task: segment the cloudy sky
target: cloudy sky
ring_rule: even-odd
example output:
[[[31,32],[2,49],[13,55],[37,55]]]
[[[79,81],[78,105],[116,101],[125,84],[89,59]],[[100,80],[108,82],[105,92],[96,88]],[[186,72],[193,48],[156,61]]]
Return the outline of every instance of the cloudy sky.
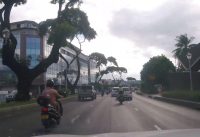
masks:
[[[194,35],[195,39],[194,43],[198,43],[200,34],[200,0],[83,0],[83,3],[81,7],[87,14],[92,27],[97,31],[97,35],[96,39],[89,42],[84,42],[83,51],[85,54],[89,54],[93,52],[99,52],[105,54],[105,56],[112,56],[116,58],[119,65],[127,68],[128,72],[127,76],[131,76],[140,79],[140,72],[144,64],[148,61],[150,57],[163,54],[167,56],[170,60],[174,62],[171,51],[174,49],[175,39],[178,35],[187,33],[189,37]],[[25,5],[13,8],[12,15],[11,14],[12,21],[27,20],[32,20],[39,22],[48,18],[56,17],[57,9],[57,5],[48,4],[50,0],[28,0],[27,4]]]

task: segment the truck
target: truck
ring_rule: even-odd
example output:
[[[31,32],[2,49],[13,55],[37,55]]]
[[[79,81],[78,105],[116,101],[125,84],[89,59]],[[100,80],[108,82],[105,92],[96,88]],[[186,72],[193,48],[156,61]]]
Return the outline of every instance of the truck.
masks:
[[[81,85],[83,86],[79,86],[77,90],[78,90],[78,100],[80,101],[90,98],[92,100],[96,99],[96,89],[95,91],[94,86],[90,85]]]

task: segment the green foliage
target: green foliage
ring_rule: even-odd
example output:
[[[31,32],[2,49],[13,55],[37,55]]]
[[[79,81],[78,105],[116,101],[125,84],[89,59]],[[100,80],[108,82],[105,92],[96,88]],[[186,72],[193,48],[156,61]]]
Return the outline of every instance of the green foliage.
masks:
[[[132,77],[128,77],[125,79],[130,80],[136,80],[136,79]]]
[[[181,35],[176,37],[176,39],[175,39],[177,43],[175,45],[177,48],[171,52],[175,53],[174,54],[174,56],[179,58],[181,56],[186,56],[187,53],[191,45],[190,45],[191,43],[194,39],[194,37],[192,37],[188,38],[187,34],[183,34]]]
[[[56,4],[60,2],[63,4],[65,3],[65,0],[51,0],[52,5],[53,4]]]
[[[82,0],[69,0],[67,6],[67,8],[70,7],[74,6],[76,4],[80,5],[82,2]],[[63,0],[51,0],[52,5],[53,4],[58,4],[56,3],[63,4],[67,1]]]
[[[71,90],[66,88],[62,88],[58,90],[59,94],[60,94],[65,97],[67,97],[71,92]]]
[[[176,49],[171,52],[174,54],[174,57],[180,59],[180,58],[184,58],[187,54],[189,51],[191,47],[196,46],[196,44],[191,44],[191,43],[194,39],[194,37],[190,37],[190,38],[186,35],[188,34],[183,34],[181,35],[176,37],[176,39],[175,39],[177,43],[175,45]],[[177,71],[182,72],[180,71],[184,71],[183,65],[179,62],[178,61],[178,66]]]
[[[97,68],[101,66],[102,65],[107,65],[107,60],[105,56],[103,56],[105,55],[97,52],[93,52],[95,53],[90,54],[90,59],[92,59],[96,61],[97,65],[96,66]]]
[[[143,91],[150,92],[155,92],[156,89],[155,89],[154,85],[156,84],[160,84],[165,88],[169,87],[168,86],[168,82],[167,77],[168,72],[175,72],[175,67],[171,61],[163,55],[161,56],[156,56],[152,58],[146,63],[145,63],[141,72],[141,77],[142,83],[141,88]]]
[[[12,4],[15,6],[21,5],[26,3],[28,1],[26,0],[9,0],[9,4],[13,5]],[[8,0],[0,0],[0,4],[5,3],[5,1],[8,2]]]
[[[116,72],[120,74],[123,73],[127,73],[127,69],[123,67],[120,67],[111,66],[107,67],[106,71],[108,71],[110,73]]]
[[[48,43],[52,45],[53,44],[57,44],[61,46],[66,46],[68,42],[67,39],[72,40],[76,37],[78,36],[82,36],[86,39],[89,40],[94,39],[96,35],[96,33],[94,29],[90,27],[90,23],[89,23],[87,15],[82,11],[78,8],[69,8],[71,9],[66,9],[61,12],[61,15],[59,19],[49,19],[40,23],[39,26],[39,32],[41,36],[46,34],[48,31],[49,35]]]
[[[107,58],[108,61],[116,66],[118,66],[118,64],[115,58],[111,56]]]
[[[185,100],[194,101],[200,102],[200,92],[198,91],[170,91],[162,93],[162,96],[165,97],[170,98],[181,99]]]

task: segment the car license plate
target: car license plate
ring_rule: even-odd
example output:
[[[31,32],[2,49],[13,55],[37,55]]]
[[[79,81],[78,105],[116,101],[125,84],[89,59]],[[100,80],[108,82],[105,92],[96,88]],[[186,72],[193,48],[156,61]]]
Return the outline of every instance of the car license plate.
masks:
[[[47,115],[41,115],[41,119],[44,120],[48,119],[50,117]]]

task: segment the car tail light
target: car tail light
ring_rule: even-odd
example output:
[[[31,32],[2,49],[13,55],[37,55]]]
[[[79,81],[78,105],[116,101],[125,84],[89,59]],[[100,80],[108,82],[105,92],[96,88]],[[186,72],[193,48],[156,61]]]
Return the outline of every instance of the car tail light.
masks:
[[[42,108],[42,112],[48,112],[48,108],[44,107]]]

